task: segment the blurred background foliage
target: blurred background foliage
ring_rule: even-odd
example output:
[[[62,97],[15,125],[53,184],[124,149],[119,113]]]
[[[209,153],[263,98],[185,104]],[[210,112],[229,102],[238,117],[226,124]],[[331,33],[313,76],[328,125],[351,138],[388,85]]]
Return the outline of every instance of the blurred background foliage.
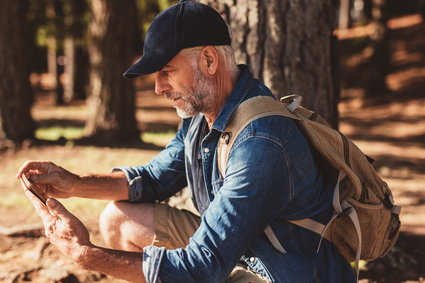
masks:
[[[0,15],[3,20],[0,30],[0,70],[4,75],[0,81],[0,148],[18,147],[27,139],[37,141],[36,128],[46,126],[34,121],[31,110],[36,99],[48,94],[53,97],[55,105],[84,105],[88,113],[80,127],[84,128],[81,138],[86,142],[122,143],[139,139],[142,129],[137,120],[137,93],[153,83],[146,77],[131,81],[122,80],[121,74],[142,54],[144,37],[153,18],[161,11],[179,1],[173,0],[20,0],[14,1],[0,0]],[[387,78],[390,63],[388,22],[393,17],[406,14],[417,14],[422,22],[425,12],[425,0],[316,0],[312,2],[269,1],[216,1],[202,0],[218,10],[232,27],[235,50],[239,63],[248,63],[255,76],[264,81],[277,94],[296,92],[305,95],[304,102],[338,127],[337,105],[340,98],[340,89],[361,82],[365,97],[374,98],[389,94]],[[267,26],[275,22],[281,25],[278,39],[297,40],[299,48],[292,48],[292,53],[279,53],[283,49],[280,45],[273,46]],[[351,61],[369,71],[353,75],[346,67]],[[322,12],[315,13],[305,9],[306,4],[311,8],[326,7]],[[314,42],[321,42],[325,49],[319,49]],[[302,64],[295,70],[291,66]],[[304,44],[307,39],[313,44]],[[322,69],[312,68],[324,65]]]
[[[153,100],[153,76],[143,76],[131,81],[122,78],[122,72],[142,55],[144,37],[153,18],[161,11],[179,1],[162,0],[0,0],[0,159],[5,166],[0,174],[0,191],[4,197],[0,200],[0,210],[7,225],[35,219],[32,208],[19,190],[13,176],[24,161],[30,159],[48,159],[77,173],[94,171],[107,172],[112,166],[145,164],[173,138],[180,120],[166,99],[157,97]],[[403,209],[407,212],[403,224],[413,221],[425,200],[422,196],[425,159],[418,150],[424,149],[425,128],[424,124],[425,70],[425,0],[214,0],[202,0],[218,10],[232,28],[238,62],[248,63],[256,77],[265,81],[276,93],[305,92],[287,86],[291,84],[304,86],[310,83],[318,90],[322,87],[316,77],[335,83],[328,100],[318,97],[310,107],[320,109],[319,103],[331,104],[346,99],[349,103],[342,103],[344,132],[370,150],[382,175],[391,181],[399,196],[410,196]],[[384,277],[384,282],[396,282],[405,273],[408,278],[422,278],[425,264],[424,258],[423,239],[415,240],[408,238],[386,258],[374,262],[365,267],[376,278]],[[88,204],[86,200],[72,199],[66,203],[71,209],[82,210],[82,215],[101,211],[105,203]],[[313,39],[324,35],[329,36],[320,42],[330,48],[327,54],[317,52]],[[286,80],[287,75],[299,71],[308,82]],[[324,72],[311,66],[319,64],[325,55],[332,57],[323,64],[330,71]],[[284,50],[287,45],[292,47],[292,51],[305,53],[275,54],[269,50]],[[277,38],[270,38],[272,33],[267,28],[274,23],[279,23]],[[280,48],[272,45],[273,39],[282,40],[284,47]],[[313,7],[327,6],[325,10],[315,14]],[[286,69],[288,62],[297,66],[300,70]],[[278,63],[273,67],[266,67],[266,60]],[[388,108],[378,108],[380,104],[393,103]],[[423,230],[423,221],[419,218],[417,226]],[[338,125],[338,115],[333,115],[334,125]],[[307,53],[310,65],[304,65]],[[299,41],[296,49],[293,41]]]

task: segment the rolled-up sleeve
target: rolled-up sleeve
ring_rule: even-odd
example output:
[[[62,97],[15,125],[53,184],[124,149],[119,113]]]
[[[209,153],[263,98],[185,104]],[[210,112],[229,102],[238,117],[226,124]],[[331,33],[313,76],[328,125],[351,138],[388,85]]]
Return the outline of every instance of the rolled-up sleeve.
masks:
[[[187,185],[184,157],[184,137],[188,122],[186,121],[177,133],[175,138],[156,156],[145,166],[121,166],[112,168],[112,171],[123,171],[127,178],[129,191],[128,194],[128,200],[132,202],[146,202],[161,201],[166,199],[182,189]]]
[[[142,177],[138,174],[140,174],[138,169],[128,166],[118,166],[120,167],[115,167],[111,170],[112,172],[117,171],[121,171],[125,174],[127,179],[129,192],[128,193],[128,200],[131,202],[138,202],[142,201],[142,190],[143,192],[142,185]]]
[[[142,266],[145,279],[146,283],[162,283],[158,276],[160,266],[165,250],[166,249],[162,247],[148,246],[144,248],[143,252],[143,256],[142,260],[143,260]]]

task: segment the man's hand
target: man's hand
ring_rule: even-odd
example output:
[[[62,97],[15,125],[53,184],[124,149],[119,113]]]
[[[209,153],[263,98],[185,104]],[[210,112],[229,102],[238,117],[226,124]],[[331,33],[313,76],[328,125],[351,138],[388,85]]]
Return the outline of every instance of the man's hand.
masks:
[[[128,200],[128,184],[126,175],[121,171],[117,171],[107,174],[99,174],[77,175],[68,171],[61,167],[49,161],[27,161],[19,170],[16,177],[19,179],[24,173],[38,188],[40,192],[44,195],[57,198],[80,197],[96,199],[115,200]]]
[[[45,234],[52,244],[56,246],[64,255],[70,258],[77,264],[87,269],[96,271],[129,281],[145,283],[142,265],[142,255],[141,253],[112,250],[95,246],[90,241],[89,232],[80,220],[70,213],[59,201],[49,198],[46,203],[47,207],[23,185],[25,193],[34,206],[43,223],[45,230]]]
[[[34,183],[41,189],[41,193],[50,197],[67,198],[75,195],[75,191],[78,186],[79,176],[76,175],[48,161],[27,161],[19,170],[16,177],[19,179],[23,173]]]
[[[92,247],[88,231],[82,222],[68,211],[66,209],[60,202],[54,199],[48,199],[46,203],[47,207],[42,204],[41,201],[25,188],[24,187],[25,194],[34,206],[37,213],[40,217],[43,223],[45,230],[45,234],[52,244],[56,246],[62,253],[77,262],[83,257],[87,248]]]

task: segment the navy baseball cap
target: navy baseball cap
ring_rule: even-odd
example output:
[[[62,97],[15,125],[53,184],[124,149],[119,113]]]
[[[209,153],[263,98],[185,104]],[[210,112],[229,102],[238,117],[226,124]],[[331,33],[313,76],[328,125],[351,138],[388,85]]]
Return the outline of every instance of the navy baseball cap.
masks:
[[[123,74],[124,78],[134,78],[142,74],[148,74],[156,72],[160,70],[183,49],[199,46],[216,45],[230,45],[231,41],[229,29],[223,19],[217,11],[206,5],[198,2],[190,1],[182,1],[174,5],[163,11],[155,17],[148,30],[144,44],[143,53],[142,57]]]

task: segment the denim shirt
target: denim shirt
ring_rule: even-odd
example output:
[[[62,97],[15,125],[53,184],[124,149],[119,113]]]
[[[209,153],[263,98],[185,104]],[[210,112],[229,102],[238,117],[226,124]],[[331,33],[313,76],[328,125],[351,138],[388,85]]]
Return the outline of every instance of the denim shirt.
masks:
[[[274,282],[356,282],[354,272],[329,241],[324,239],[317,253],[320,236],[284,220],[310,217],[324,223],[329,219],[332,203],[333,185],[325,167],[314,153],[293,120],[284,117],[273,116],[257,119],[248,125],[237,138],[231,151],[223,179],[218,170],[216,151],[218,142],[231,115],[241,102],[251,97],[261,95],[272,96],[270,90],[254,78],[246,66],[240,65],[241,74],[237,83],[210,130],[198,145],[194,145],[205,122],[202,114],[184,120],[180,129],[169,145],[145,166],[114,168],[125,172],[129,183],[129,200],[146,202],[166,199],[188,185],[194,201],[201,215],[201,224],[185,248],[173,250],[150,246],[143,249],[143,272],[148,283],[186,282],[224,282],[236,264],[242,260],[252,270]],[[287,253],[282,254],[273,247],[263,232],[270,225]],[[193,162],[200,162],[200,167],[194,171]]]

